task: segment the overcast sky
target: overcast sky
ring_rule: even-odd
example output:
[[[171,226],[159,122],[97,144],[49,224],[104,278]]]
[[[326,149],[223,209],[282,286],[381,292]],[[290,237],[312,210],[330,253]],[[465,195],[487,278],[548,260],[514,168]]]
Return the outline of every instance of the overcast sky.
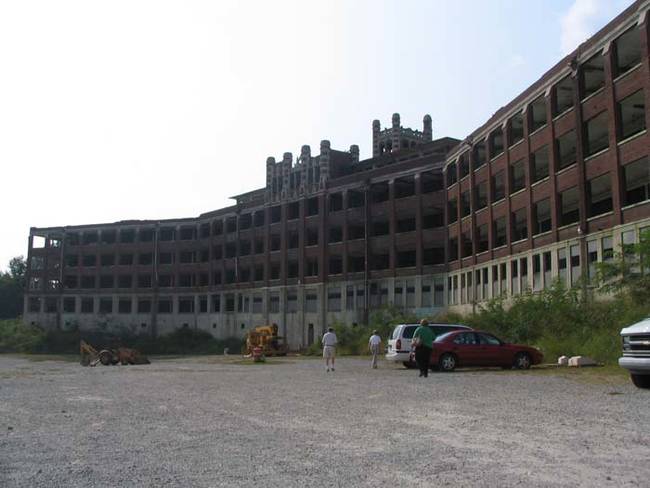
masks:
[[[264,186],[266,158],[290,151],[296,156],[305,143],[317,154],[321,139],[330,139],[333,149],[348,150],[351,144],[359,144],[362,158],[371,156],[371,123],[374,118],[389,126],[392,112],[400,112],[403,126],[421,129],[423,115],[432,115],[434,137],[464,137],[633,1],[629,0],[359,0],[239,1],[32,1],[0,0],[0,206],[3,218],[0,234],[0,270],[6,267],[11,256],[26,255],[29,227],[93,224],[128,219],[158,219],[195,216],[231,204],[228,197]]]

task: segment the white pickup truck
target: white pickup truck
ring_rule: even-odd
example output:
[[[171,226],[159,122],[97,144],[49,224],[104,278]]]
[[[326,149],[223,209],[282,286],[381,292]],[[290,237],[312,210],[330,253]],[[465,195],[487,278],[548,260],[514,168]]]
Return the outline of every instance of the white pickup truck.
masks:
[[[621,330],[621,334],[623,343],[623,355],[619,360],[619,365],[624,368],[629,370],[632,382],[639,388],[650,388],[650,316],[640,322],[627,327]]]

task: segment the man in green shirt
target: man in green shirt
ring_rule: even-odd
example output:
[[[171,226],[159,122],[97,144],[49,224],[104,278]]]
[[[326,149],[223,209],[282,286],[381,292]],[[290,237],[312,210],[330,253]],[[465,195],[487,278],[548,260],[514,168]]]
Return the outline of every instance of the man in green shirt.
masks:
[[[415,345],[415,356],[416,362],[420,371],[419,377],[428,377],[429,366],[432,350],[432,346],[434,338],[434,334],[430,327],[426,319],[422,319],[413,336],[413,342]]]

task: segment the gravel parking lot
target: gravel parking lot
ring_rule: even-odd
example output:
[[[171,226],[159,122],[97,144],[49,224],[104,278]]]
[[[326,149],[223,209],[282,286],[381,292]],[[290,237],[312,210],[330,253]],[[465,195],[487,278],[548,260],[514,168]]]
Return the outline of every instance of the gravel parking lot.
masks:
[[[384,363],[375,371],[364,358],[339,359],[336,372],[326,373],[319,360],[289,358],[261,365],[243,364],[235,358],[202,357],[155,361],[149,366],[83,368],[76,363],[59,361],[35,361],[0,355],[0,487],[151,486],[334,486],[613,486],[647,486],[650,475],[650,394],[623,382],[619,384],[588,383],[556,375],[532,371],[465,371],[431,374],[428,379],[417,378],[417,372]]]

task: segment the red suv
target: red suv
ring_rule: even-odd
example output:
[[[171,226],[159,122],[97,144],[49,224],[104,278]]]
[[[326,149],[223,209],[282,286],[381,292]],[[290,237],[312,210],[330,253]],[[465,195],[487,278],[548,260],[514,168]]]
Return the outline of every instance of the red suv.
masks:
[[[495,366],[505,368],[529,369],[531,365],[540,364],[543,359],[543,354],[538,349],[524,345],[506,343],[489,333],[481,331],[464,331],[460,330],[447,333],[436,338],[433,344],[431,360],[431,365],[445,372],[453,371],[456,367],[477,366]]]

